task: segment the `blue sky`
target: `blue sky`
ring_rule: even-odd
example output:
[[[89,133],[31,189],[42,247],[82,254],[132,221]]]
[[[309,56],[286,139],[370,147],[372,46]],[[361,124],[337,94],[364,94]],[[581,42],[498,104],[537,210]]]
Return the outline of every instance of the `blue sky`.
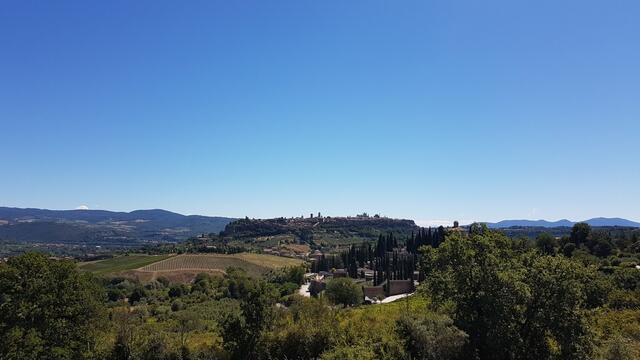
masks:
[[[62,209],[80,206],[116,210],[163,208],[187,214],[263,217],[294,216],[320,211],[329,215],[346,215],[364,211],[419,220],[422,224],[443,220],[490,221],[508,218],[582,219],[598,216],[640,218],[640,3],[634,1],[193,1],[185,3],[162,1],[20,1],[3,1],[0,18],[0,205]]]

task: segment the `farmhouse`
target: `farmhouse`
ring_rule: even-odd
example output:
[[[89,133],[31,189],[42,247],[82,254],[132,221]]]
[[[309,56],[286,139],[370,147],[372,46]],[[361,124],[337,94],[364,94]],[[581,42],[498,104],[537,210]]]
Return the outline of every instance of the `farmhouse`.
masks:
[[[344,277],[348,277],[348,273],[346,269],[333,269],[332,271],[333,277],[338,278]]]
[[[372,297],[380,298],[397,295],[410,293],[415,291],[415,285],[413,280],[389,280],[384,282],[377,286],[363,286],[363,293],[365,297],[374,298]]]

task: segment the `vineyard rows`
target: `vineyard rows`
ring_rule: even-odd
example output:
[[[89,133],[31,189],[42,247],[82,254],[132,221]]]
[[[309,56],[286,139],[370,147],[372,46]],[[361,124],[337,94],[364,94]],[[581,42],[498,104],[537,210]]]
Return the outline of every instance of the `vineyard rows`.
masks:
[[[259,274],[267,272],[269,268],[255,264],[239,258],[227,255],[214,255],[210,254],[202,255],[184,254],[182,255],[174,256],[164,260],[141,267],[139,270],[144,271],[165,271],[188,270],[224,270],[229,267],[239,267],[244,269],[249,273],[257,273]]]

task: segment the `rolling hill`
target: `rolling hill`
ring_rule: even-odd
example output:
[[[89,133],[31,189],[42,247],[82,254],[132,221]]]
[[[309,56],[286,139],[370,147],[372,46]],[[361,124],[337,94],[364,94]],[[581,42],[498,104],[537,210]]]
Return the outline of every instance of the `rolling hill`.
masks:
[[[566,219],[552,222],[544,220],[505,220],[495,223],[487,223],[488,227],[499,229],[499,228],[522,227],[543,227],[547,228],[564,227],[572,227],[577,222],[573,222]],[[599,217],[581,221],[587,223],[592,226],[597,227],[611,227],[615,226],[626,227],[640,227],[640,223],[620,218],[609,218]]]
[[[365,241],[375,241],[380,234],[385,234],[392,232],[397,236],[406,237],[420,228],[412,220],[387,218],[383,217],[357,216],[355,217],[325,217],[303,218],[247,219],[241,219],[228,224],[220,234],[206,239],[197,239],[205,243],[200,245],[219,246],[223,245],[252,250],[269,248],[276,249],[298,245],[310,246],[314,248],[321,248],[359,244]]]
[[[101,210],[55,210],[0,207],[0,239],[4,240],[29,243],[88,244],[97,245],[132,245],[144,243],[181,241],[197,234],[218,232],[235,219],[223,217],[211,217],[195,215],[188,216],[160,209],[146,210],[138,210],[130,212],[116,212]]]

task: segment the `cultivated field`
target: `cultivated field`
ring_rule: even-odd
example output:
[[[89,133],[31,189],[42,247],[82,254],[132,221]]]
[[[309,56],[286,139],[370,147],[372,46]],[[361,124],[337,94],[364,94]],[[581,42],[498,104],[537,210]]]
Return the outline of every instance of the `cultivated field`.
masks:
[[[216,275],[223,275],[227,267],[236,267],[244,269],[251,276],[260,276],[273,269],[288,266],[293,266],[301,264],[302,260],[270,255],[249,253],[231,254],[194,254],[172,255],[136,255],[120,256],[105,260],[81,263],[77,266],[81,270],[103,275],[109,274],[135,278],[143,282],[147,282],[163,276],[174,282],[190,282],[198,273],[205,272]]]
[[[239,254],[228,255],[220,254],[188,254],[173,256],[169,258],[143,266],[127,274],[137,277],[141,281],[150,281],[162,276],[176,282],[184,282],[189,281],[195,277],[198,273],[205,272],[222,275],[227,267],[236,267],[244,269],[251,276],[257,277],[263,275],[273,269],[289,266],[300,265],[303,261],[284,257],[260,254],[243,253]]]
[[[115,257],[110,259],[95,261],[80,263],[78,265],[79,269],[83,271],[89,271],[98,274],[103,274],[119,272],[127,270],[135,269],[163,260],[167,259],[170,255],[127,255]]]
[[[228,255],[220,254],[187,254],[175,256],[170,258],[141,267],[136,271],[143,272],[178,272],[185,271],[189,272],[198,271],[205,271],[222,272],[229,267],[238,267],[246,270],[249,275],[256,276],[262,275],[272,269],[287,266],[299,265],[302,261],[293,259],[275,256],[259,254],[243,253],[239,254]]]
[[[238,253],[240,254],[228,255],[224,256],[232,256],[244,261],[247,262],[271,269],[276,268],[299,265],[303,262],[302,260],[278,256],[264,254],[248,253]]]

